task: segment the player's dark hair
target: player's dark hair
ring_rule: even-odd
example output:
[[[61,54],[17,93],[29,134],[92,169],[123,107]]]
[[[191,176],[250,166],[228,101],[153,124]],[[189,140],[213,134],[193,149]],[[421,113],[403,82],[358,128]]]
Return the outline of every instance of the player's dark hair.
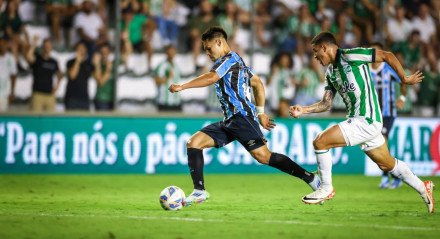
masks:
[[[205,31],[202,35],[202,41],[211,40],[215,38],[225,38],[223,39],[227,40],[227,34],[223,28],[216,26],[212,27],[211,27]]]
[[[311,42],[312,45],[318,45],[324,43],[328,43],[337,45],[336,39],[332,33],[328,32],[321,32],[312,39]]]
[[[370,45],[373,46],[377,46],[381,49],[384,49],[384,47],[382,43],[380,42],[376,42],[378,41],[374,42]]]

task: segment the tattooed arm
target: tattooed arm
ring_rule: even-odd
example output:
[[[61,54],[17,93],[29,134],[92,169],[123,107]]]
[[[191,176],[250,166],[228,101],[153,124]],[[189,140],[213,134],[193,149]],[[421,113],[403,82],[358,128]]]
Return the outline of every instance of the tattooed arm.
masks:
[[[334,94],[332,90],[325,90],[325,92],[322,100],[314,104],[307,106],[302,106],[298,105],[290,106],[289,111],[290,115],[295,118],[298,118],[300,115],[305,114],[314,113],[318,113],[330,110],[331,108],[333,99],[335,95]]]

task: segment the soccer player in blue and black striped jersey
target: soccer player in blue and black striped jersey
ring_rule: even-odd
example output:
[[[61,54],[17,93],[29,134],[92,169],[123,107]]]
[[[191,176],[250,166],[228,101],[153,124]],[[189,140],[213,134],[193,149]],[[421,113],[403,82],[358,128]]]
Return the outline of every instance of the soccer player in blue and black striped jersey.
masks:
[[[370,63],[370,72],[376,89],[381,110],[382,110],[383,123],[382,134],[387,140],[397,114],[397,108],[401,109],[404,106],[406,98],[406,85],[401,83],[400,79],[396,72],[392,69],[390,65],[385,62]],[[379,187],[384,189],[389,188],[393,189],[402,185],[402,180],[391,174],[394,182],[390,182],[390,173],[384,171],[382,177]],[[400,95],[396,101],[395,92],[395,85],[396,83],[401,85]],[[370,45],[377,50],[382,50],[383,48],[382,43],[376,42]]]
[[[266,145],[266,141],[260,129],[260,125],[267,130],[272,129],[275,125],[264,112],[265,98],[265,89],[259,77],[246,65],[238,54],[231,51],[227,41],[227,34],[221,27],[210,27],[202,36],[203,47],[209,58],[214,61],[214,65],[210,71],[195,78],[183,84],[171,84],[169,88],[170,92],[177,92],[191,88],[204,87],[214,84],[224,115],[223,121],[206,126],[191,137],[187,144],[188,163],[195,190],[185,200],[186,206],[196,203],[202,203],[208,199],[209,195],[205,189],[203,173],[204,160],[202,150],[206,148],[217,147],[222,147],[237,139],[258,162],[271,166],[305,181],[314,190],[318,189],[320,182],[319,177],[312,173],[308,172],[285,155],[271,152]],[[254,95],[256,107],[252,101],[251,88]]]

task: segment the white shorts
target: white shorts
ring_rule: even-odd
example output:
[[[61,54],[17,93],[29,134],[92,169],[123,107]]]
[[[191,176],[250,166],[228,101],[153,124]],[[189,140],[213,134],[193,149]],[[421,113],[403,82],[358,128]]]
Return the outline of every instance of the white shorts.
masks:
[[[344,137],[347,146],[351,146],[360,145],[363,151],[368,151],[381,146],[385,143],[385,139],[381,133],[382,127],[382,123],[374,121],[373,123],[369,124],[364,117],[353,117],[339,123],[338,125],[340,128]]]

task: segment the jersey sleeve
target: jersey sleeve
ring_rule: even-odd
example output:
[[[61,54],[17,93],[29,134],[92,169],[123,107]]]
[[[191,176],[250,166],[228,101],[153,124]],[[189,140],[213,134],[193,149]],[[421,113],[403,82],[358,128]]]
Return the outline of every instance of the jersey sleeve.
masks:
[[[236,62],[232,57],[226,57],[215,63],[211,70],[212,71],[216,72],[218,74],[219,78],[221,78],[226,75],[226,74],[230,69]]]
[[[375,62],[376,56],[376,52],[374,48],[354,48],[350,49],[341,49],[344,59],[349,62],[368,63],[370,63]]]
[[[255,75],[256,75],[255,71],[250,67],[247,67],[249,79],[250,79]]]

